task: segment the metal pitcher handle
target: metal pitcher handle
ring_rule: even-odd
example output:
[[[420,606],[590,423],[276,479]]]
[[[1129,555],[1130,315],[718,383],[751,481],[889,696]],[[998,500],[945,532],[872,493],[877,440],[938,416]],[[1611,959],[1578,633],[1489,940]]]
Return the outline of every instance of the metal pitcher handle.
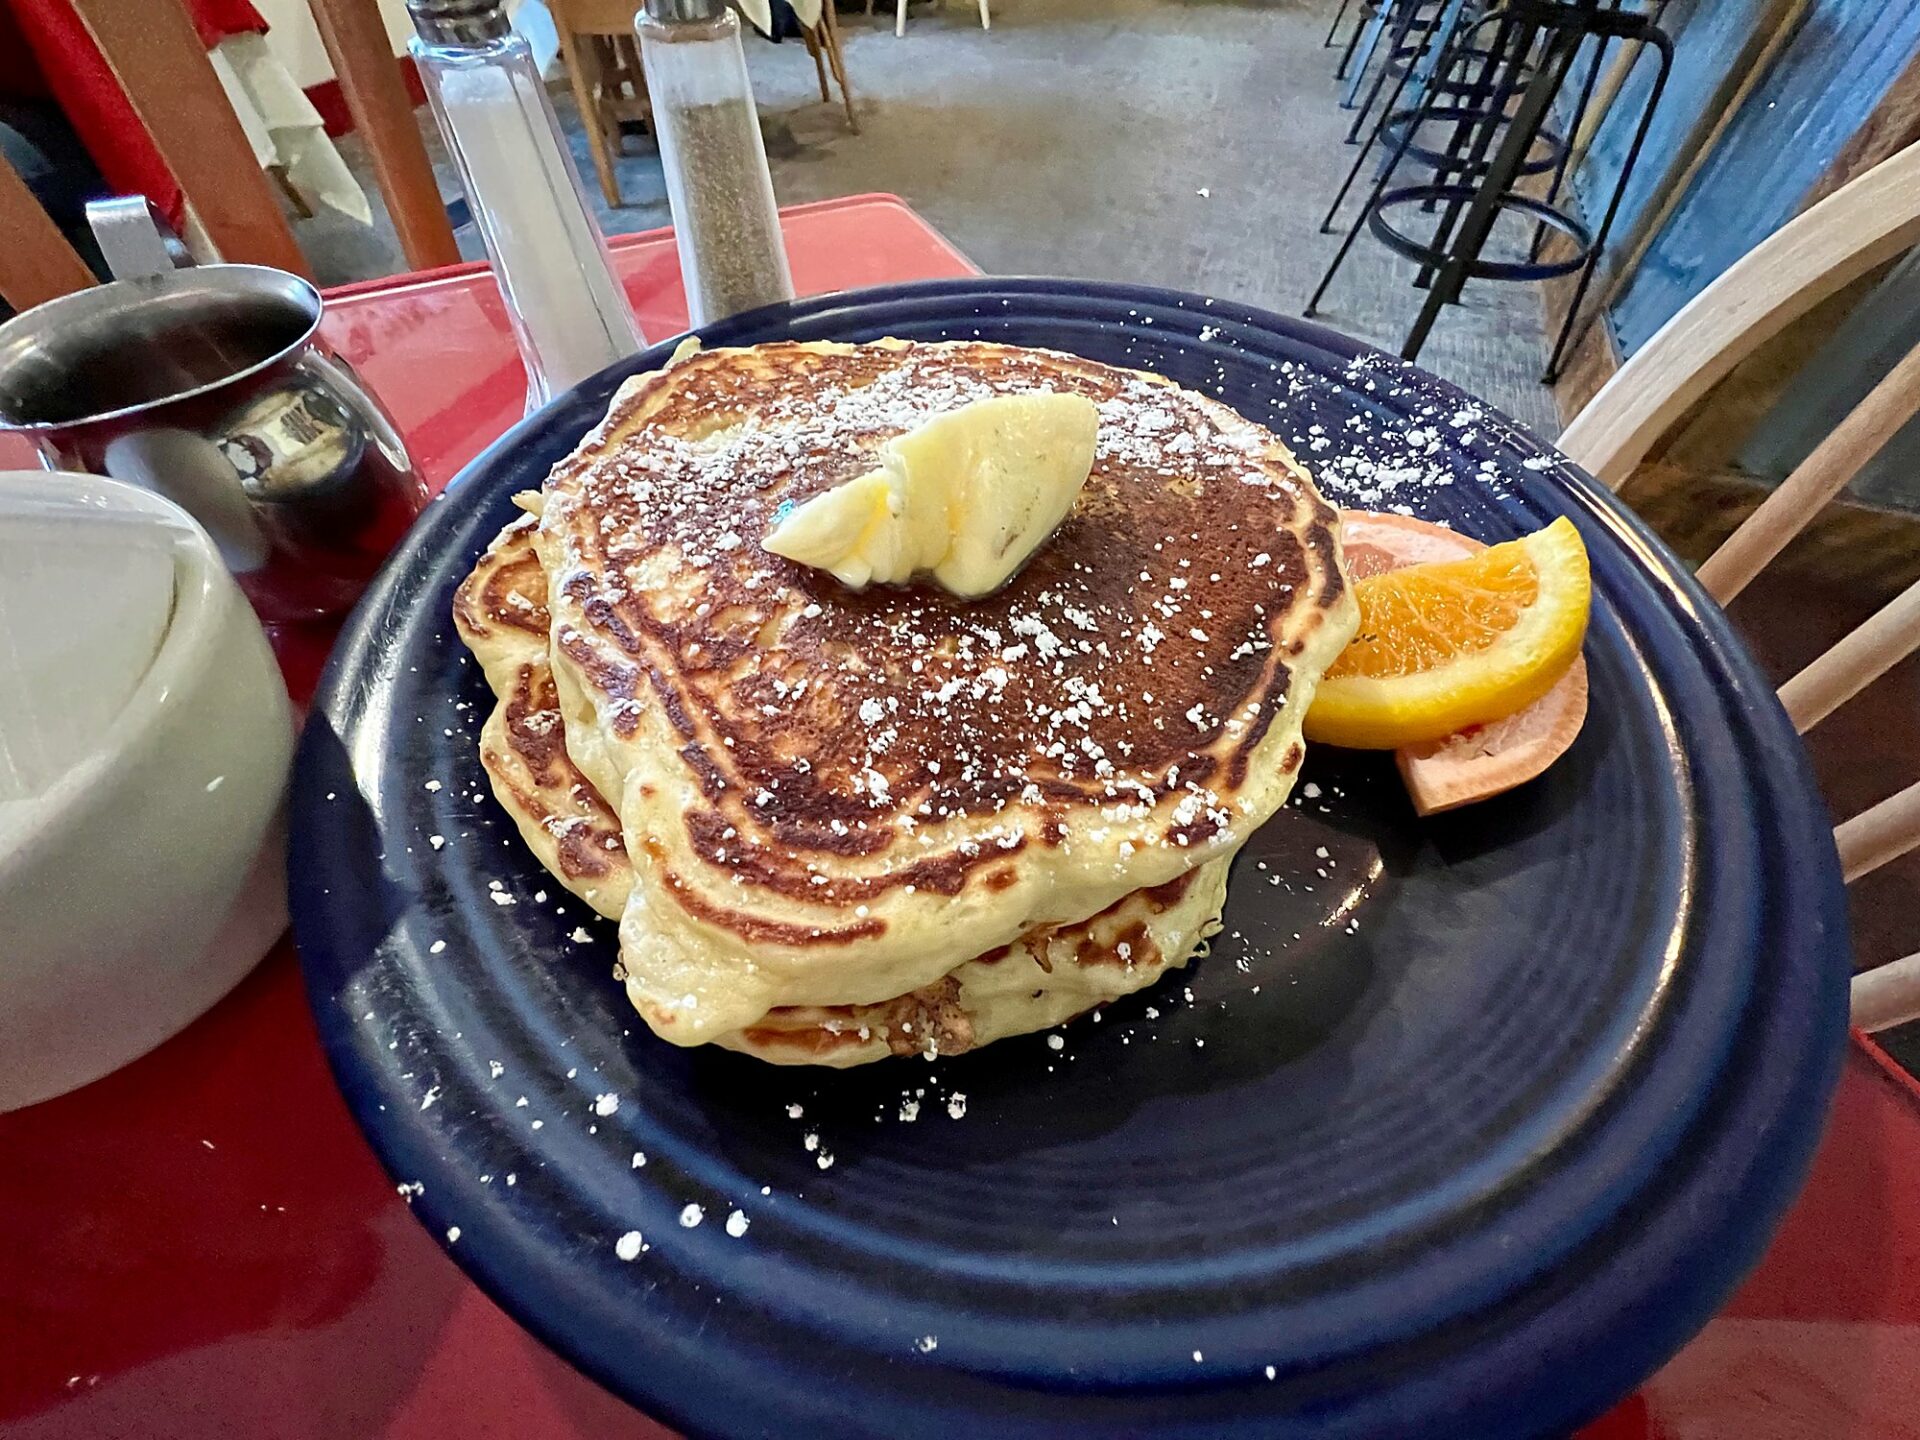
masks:
[[[144,279],[195,264],[190,253],[145,196],[132,195],[89,202],[85,208],[86,218],[114,280]]]

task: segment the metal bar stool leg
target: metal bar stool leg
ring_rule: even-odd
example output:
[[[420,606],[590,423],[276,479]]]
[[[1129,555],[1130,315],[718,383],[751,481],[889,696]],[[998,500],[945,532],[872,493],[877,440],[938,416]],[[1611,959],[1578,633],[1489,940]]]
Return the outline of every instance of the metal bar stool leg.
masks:
[[[1511,97],[1522,92],[1520,80],[1538,36],[1533,27],[1509,16],[1504,17],[1480,79],[1484,81],[1489,70],[1498,75],[1489,91],[1479,105],[1486,113],[1481,120],[1464,122],[1465,149],[1461,150],[1462,130],[1457,128],[1448,152],[1455,173],[1483,175],[1479,193],[1484,193],[1488,177],[1487,158]],[[1436,251],[1447,251],[1467,202],[1462,198],[1449,199],[1430,243]],[[1416,289],[1431,289],[1436,268],[1427,263],[1418,270],[1414,283]],[[1505,120],[1509,136],[1518,118]],[[1548,72],[1544,65],[1535,77],[1536,84]],[[1430,212],[1432,201],[1421,207]]]
[[[1348,171],[1319,227],[1320,233],[1331,233],[1335,217],[1376,144],[1389,118],[1399,112],[1402,96],[1412,77],[1413,71],[1411,65],[1402,71],[1389,98],[1367,140]]]
[[[1415,360],[1443,307],[1459,299],[1470,265],[1477,259],[1491,233],[1505,196],[1512,186],[1552,102],[1578,52],[1580,36],[1569,31],[1553,31],[1538,68],[1504,134],[1498,152],[1469,205],[1457,235],[1449,236],[1447,255],[1401,351],[1402,358]]]
[[[1389,78],[1404,78],[1410,71],[1412,56],[1400,70],[1400,77],[1393,77],[1397,58],[1406,55],[1409,45],[1417,44],[1423,51],[1432,34],[1432,23],[1437,14],[1423,14],[1425,0],[1407,0],[1401,7],[1402,13],[1387,44],[1386,58],[1377,70],[1364,102],[1358,107],[1345,138],[1345,143],[1355,143]],[[1413,39],[1417,31],[1419,38],[1417,42]]]
[[[1503,111],[1511,92],[1502,88],[1503,60],[1515,34],[1515,23],[1508,12],[1496,10],[1483,18],[1467,32],[1470,36],[1492,23],[1494,39],[1480,58],[1477,71],[1471,70],[1471,55],[1460,76],[1459,106],[1463,115],[1453,122],[1443,164],[1439,170],[1440,178],[1459,173],[1484,122],[1473,118],[1473,111],[1489,118]],[[1425,288],[1430,280],[1430,271],[1423,266],[1415,283],[1417,288]],[[1432,213],[1437,203],[1430,199],[1421,205],[1422,213]],[[1448,72],[1440,71],[1442,81]]]
[[[1447,0],[1435,25],[1436,40],[1425,51],[1415,69],[1410,102],[1417,105],[1425,96],[1426,88],[1436,73],[1444,73],[1442,62],[1448,43],[1458,27],[1466,9],[1466,0]]]
[[[1611,47],[1614,36],[1607,34],[1597,35],[1585,78],[1567,127],[1568,142],[1562,145],[1544,201],[1550,206],[1557,203],[1569,172],[1572,149],[1571,137],[1579,130],[1597,85],[1603,59]],[[1550,228],[1543,221],[1536,225],[1528,254],[1529,260],[1538,260]],[[1606,8],[1609,13],[1618,13],[1625,0],[1608,0]]]
[[[1368,26],[1369,18],[1363,11],[1356,19],[1355,27],[1349,36],[1334,75],[1336,81],[1346,80],[1350,66],[1359,43]]]
[[[1661,28],[1649,22],[1639,36],[1642,46],[1653,45],[1658,57],[1658,71],[1601,223],[1597,230],[1542,378],[1544,384],[1553,385],[1559,377],[1560,368],[1593,277],[1599,256],[1619,210],[1629,178],[1638,158],[1672,69],[1674,54],[1672,41]],[[1581,325],[1580,338],[1598,317],[1597,312]]]
[[[1341,0],[1323,43],[1323,48],[1329,48],[1334,44],[1337,31],[1351,4],[1351,0]]]
[[[1413,0],[1377,0],[1377,7],[1374,15],[1367,25],[1341,103],[1343,109],[1352,109],[1372,58],[1396,5],[1410,4]]]
[[[1368,216],[1385,191],[1395,170],[1408,149],[1417,130],[1417,124],[1409,124],[1380,170],[1367,201],[1361,208],[1332,260],[1302,312],[1303,316],[1311,319],[1317,312],[1320,301],[1352,248]]]

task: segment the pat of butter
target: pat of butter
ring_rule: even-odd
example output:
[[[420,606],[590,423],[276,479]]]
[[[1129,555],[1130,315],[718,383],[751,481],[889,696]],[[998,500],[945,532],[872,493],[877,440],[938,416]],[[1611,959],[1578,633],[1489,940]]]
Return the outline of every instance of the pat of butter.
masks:
[[[994,396],[943,414],[881,446],[881,467],[810,499],[783,516],[763,540],[765,550],[828,572],[853,589],[876,583],[902,583],[924,574],[958,597],[975,598],[995,590],[1017,572],[1066,517],[1092,469],[1098,423],[1097,407],[1083,396],[1037,393]]]

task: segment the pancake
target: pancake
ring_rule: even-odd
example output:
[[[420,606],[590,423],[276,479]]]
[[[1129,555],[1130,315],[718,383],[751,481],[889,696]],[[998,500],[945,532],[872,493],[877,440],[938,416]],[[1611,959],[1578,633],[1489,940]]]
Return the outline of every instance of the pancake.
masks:
[[[782,1006],[742,1031],[718,1037],[717,1044],[776,1063],[850,1066],[898,1055],[950,1055],[1056,1025],[1156,982],[1167,970],[1187,964],[1203,940],[1218,930],[1231,858],[1213,860],[1156,889],[1136,892],[1081,924],[1037,930],[1003,949],[967,962],[933,985],[875,1006]]]
[[[720,1045],[776,1063],[845,1067],[903,1054],[956,1054],[1001,1038],[1042,1029],[1153,983],[1169,968],[1185,964],[1199,941],[1217,927],[1229,862],[1219,859],[1152,891],[1137,892],[1080,925],[1035,931],[999,951],[970,960],[932,986],[873,1005],[775,1008],[744,1030],[716,1037]],[[542,864],[566,889],[615,918],[632,884],[631,866],[615,819],[596,789],[566,760],[564,722],[552,705],[545,645],[546,585],[533,551],[530,515],[503,529],[456,592],[454,617],[460,635],[479,660],[499,700],[482,733],[480,752],[496,797]]]
[[[630,997],[657,1034],[688,1045],[743,1031],[777,1008],[874,1005],[917,993],[1039,928],[1076,924],[1230,853],[1284,802],[1301,760],[1300,721],[1319,676],[1351,636],[1356,613],[1339,558],[1335,515],[1279,440],[1229,409],[1161,378],[1059,354],[978,343],[923,345],[884,341],[860,346],[791,343],[702,353],[621,387],[604,422],[548,477],[535,544],[549,583],[552,669],[569,757],[618,813],[636,873],[620,931]],[[1055,536],[997,593],[966,602],[924,586],[850,593],[828,576],[764,552],[758,543],[780,512],[871,468],[880,443],[973,399],[1045,389],[1088,395],[1100,409],[1099,449],[1085,489]]]
[[[547,584],[532,545],[535,517],[528,514],[502,530],[456,593],[453,612],[457,632],[480,664],[497,702],[481,731],[480,756],[495,796],[537,859],[569,891],[607,918],[618,919],[626,908],[633,877],[617,815],[568,756],[548,654]]]

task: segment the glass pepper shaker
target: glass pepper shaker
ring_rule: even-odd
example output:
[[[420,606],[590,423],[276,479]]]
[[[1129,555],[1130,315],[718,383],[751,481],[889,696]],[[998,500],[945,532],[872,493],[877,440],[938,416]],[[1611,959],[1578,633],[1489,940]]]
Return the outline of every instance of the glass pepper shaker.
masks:
[[[764,146],[741,43],[739,21],[724,0],[646,0],[636,26],[663,166],[692,324],[698,326],[743,310],[792,298],[794,293]]]
[[[525,39],[511,30],[502,0],[406,0],[418,35],[408,44],[446,143],[457,165],[528,371],[530,411],[594,373],[641,348],[645,344],[623,289],[613,273],[603,237],[588,208],[581,181]]]

